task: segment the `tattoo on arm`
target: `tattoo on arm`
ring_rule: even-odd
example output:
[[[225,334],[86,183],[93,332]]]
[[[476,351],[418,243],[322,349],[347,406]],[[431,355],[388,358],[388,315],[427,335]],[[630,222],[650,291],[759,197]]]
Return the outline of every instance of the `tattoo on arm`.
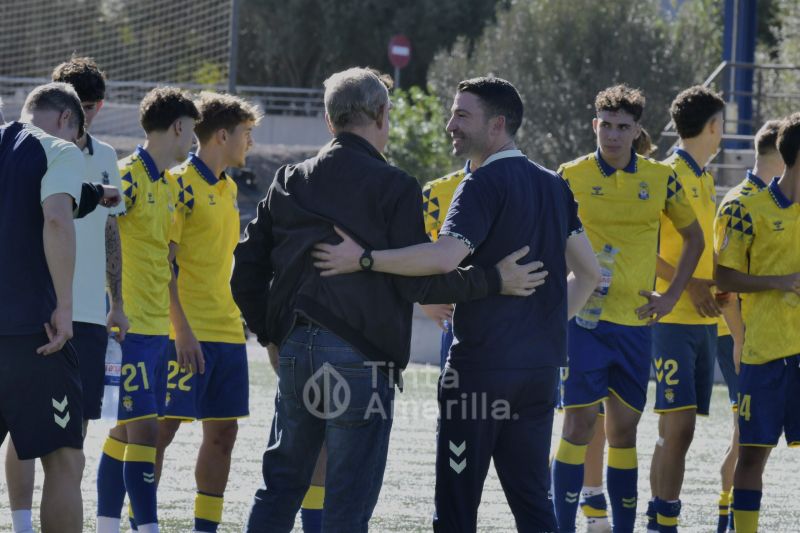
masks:
[[[122,301],[122,266],[121,245],[119,231],[116,218],[109,216],[107,220],[105,233],[106,255],[106,279],[112,301],[117,303]]]

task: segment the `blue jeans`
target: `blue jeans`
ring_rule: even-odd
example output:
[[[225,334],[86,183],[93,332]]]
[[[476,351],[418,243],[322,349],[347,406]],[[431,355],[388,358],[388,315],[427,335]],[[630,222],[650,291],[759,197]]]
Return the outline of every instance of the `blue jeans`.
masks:
[[[275,413],[262,466],[264,484],[257,490],[245,530],[249,533],[288,533],[292,530],[296,514],[307,491],[322,444],[326,442],[328,455],[323,530],[327,533],[357,533],[366,531],[382,485],[392,421],[393,387],[378,366],[369,363],[348,344],[328,331],[317,326],[303,325],[296,327],[282,346],[279,355],[278,389],[275,401]]]

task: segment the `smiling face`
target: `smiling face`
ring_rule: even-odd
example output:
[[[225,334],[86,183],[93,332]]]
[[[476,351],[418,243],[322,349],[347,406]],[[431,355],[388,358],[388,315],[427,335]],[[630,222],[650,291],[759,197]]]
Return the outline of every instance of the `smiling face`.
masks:
[[[593,129],[596,135],[597,143],[603,157],[610,163],[620,160],[625,160],[629,158],[633,143],[640,131],[640,126],[631,114],[621,110],[614,111],[602,110],[597,113],[597,117],[592,121]]]
[[[485,153],[490,142],[488,118],[478,96],[469,92],[458,92],[455,97],[451,110],[451,117],[447,124],[446,129],[451,136],[454,155],[469,158],[477,154]]]

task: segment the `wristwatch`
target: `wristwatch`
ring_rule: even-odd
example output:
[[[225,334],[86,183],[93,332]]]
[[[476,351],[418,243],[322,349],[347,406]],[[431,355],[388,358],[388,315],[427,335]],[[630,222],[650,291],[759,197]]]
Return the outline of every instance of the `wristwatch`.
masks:
[[[359,260],[359,264],[362,270],[366,271],[370,271],[372,269],[374,261],[372,255],[372,250],[368,249],[365,249],[362,255]]]

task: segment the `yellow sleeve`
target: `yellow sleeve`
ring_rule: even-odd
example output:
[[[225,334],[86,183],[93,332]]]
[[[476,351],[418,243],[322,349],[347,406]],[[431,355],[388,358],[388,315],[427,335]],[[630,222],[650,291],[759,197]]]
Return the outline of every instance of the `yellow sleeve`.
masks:
[[[725,220],[724,230],[718,244],[718,264],[722,266],[746,273],[749,269],[749,257],[754,235],[752,219],[745,206],[738,200],[734,200],[724,206],[721,215]]]
[[[172,190],[172,196],[176,201],[172,223],[169,232],[169,240],[177,244],[181,244],[182,234],[187,216],[191,214],[194,205],[193,188],[185,176],[181,176],[167,175],[169,185]]]
[[[684,228],[696,221],[696,215],[687,197],[684,188],[674,171],[668,178],[666,199],[664,213],[673,223],[676,229]]]
[[[136,203],[137,197],[138,184],[133,176],[130,167],[121,169],[122,177],[121,175],[122,194],[125,204],[125,211],[126,213],[132,210]]]

